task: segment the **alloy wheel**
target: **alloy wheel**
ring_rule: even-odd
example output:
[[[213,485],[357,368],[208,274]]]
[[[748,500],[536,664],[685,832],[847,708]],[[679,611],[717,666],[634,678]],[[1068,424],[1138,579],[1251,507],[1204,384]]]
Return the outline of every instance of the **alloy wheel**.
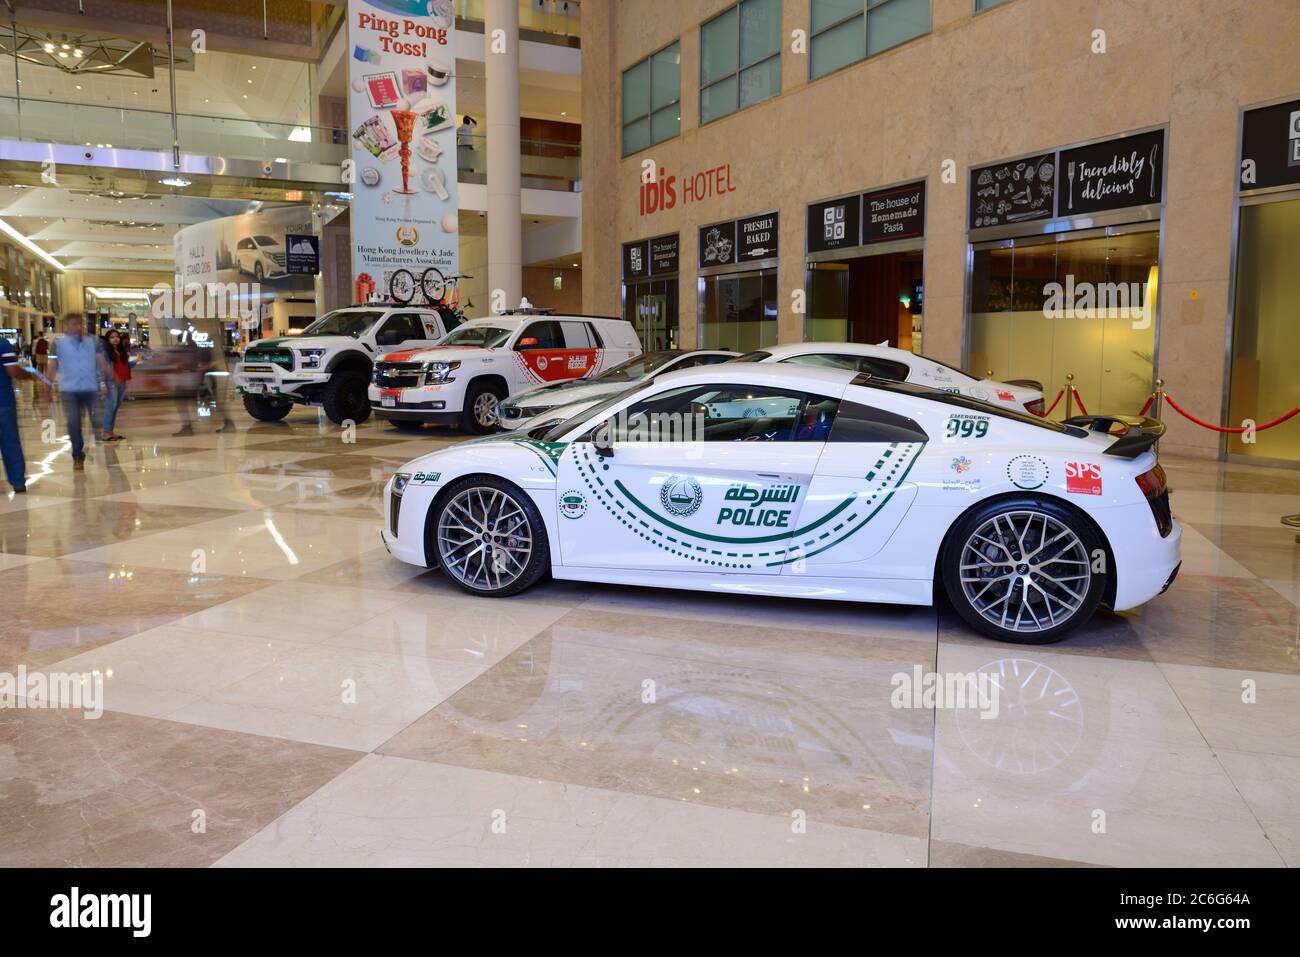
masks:
[[[474,589],[495,591],[509,586],[524,574],[533,552],[533,530],[522,506],[507,492],[492,487],[471,487],[462,491],[449,500],[439,516],[437,535],[439,552],[445,569],[462,583]]]
[[[500,399],[492,392],[484,392],[475,398],[473,405],[473,412],[476,422],[485,429],[494,427],[498,424]]]
[[[962,591],[971,608],[993,625],[1018,633],[1030,634],[1051,629],[1072,619],[1084,604],[1090,588],[1092,572],[1090,556],[1079,536],[1062,521],[1041,511],[1026,509],[999,513],[981,524],[968,538],[962,550],[959,566]]]

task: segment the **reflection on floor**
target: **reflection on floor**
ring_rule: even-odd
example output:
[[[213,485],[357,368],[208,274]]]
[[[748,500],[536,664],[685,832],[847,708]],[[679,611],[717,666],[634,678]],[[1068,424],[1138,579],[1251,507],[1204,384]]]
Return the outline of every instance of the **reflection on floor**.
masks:
[[[378,539],[383,482],[405,460],[461,437],[445,431],[412,436],[369,421],[352,440],[308,409],[274,425],[203,415],[187,435],[170,401],[129,401],[118,424],[128,441],[91,447],[85,474],[73,474],[66,442],[41,443],[44,409],[21,403],[31,493],[0,497],[0,669],[100,675],[106,711],[95,721],[74,710],[4,706],[0,720],[0,865],[1125,865],[1300,865],[1300,547],[1277,517],[1300,511],[1300,472],[1177,460],[1165,462],[1186,536],[1183,573],[1172,591],[1137,612],[1100,615],[1064,643],[1042,649],[1002,645],[971,636],[948,611],[747,599],[551,582],[511,600],[478,600],[387,556]],[[999,714],[892,705],[896,674],[988,672],[1003,690]]]

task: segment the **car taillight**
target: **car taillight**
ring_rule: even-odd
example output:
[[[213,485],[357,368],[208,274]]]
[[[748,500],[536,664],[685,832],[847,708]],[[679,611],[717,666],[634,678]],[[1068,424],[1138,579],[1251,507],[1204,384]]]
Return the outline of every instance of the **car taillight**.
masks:
[[[1044,415],[1044,401],[1042,397],[1024,403],[1024,407],[1029,414],[1041,417]]]
[[[1147,499],[1157,498],[1165,492],[1167,487],[1166,475],[1161,465],[1156,465],[1154,468],[1137,476],[1136,481]]]

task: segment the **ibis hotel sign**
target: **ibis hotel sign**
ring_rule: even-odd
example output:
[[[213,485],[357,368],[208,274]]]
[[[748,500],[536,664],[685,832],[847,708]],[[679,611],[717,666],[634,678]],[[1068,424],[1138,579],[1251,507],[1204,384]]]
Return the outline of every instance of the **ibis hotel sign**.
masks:
[[[686,205],[713,198],[735,191],[730,163],[685,173],[679,176],[662,167],[642,170],[639,194],[639,216],[646,216],[673,209],[679,205]],[[653,179],[648,179],[653,173]]]

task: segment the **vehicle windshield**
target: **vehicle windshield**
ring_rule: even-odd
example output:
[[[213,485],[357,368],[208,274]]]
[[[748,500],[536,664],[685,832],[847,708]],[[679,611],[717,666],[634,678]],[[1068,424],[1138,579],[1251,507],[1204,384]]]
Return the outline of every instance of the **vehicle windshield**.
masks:
[[[642,389],[644,386],[637,385],[619,392],[594,405],[587,408],[557,423],[540,436],[533,436],[545,441],[556,441],[567,432],[583,421],[597,421],[606,411]]]
[[[260,246],[270,246],[279,245],[278,241],[270,236],[262,235],[258,235],[253,238],[256,244]]]
[[[474,346],[488,348],[496,348],[504,345],[514,331],[514,329],[488,326],[461,326],[455,330],[442,340],[438,345],[455,346]]]
[[[335,311],[322,316],[303,330],[302,335],[307,336],[342,335],[359,337],[369,330],[384,314],[377,311]]]
[[[641,380],[683,354],[676,351],[660,351],[641,354],[614,367],[594,378],[602,383]]]
[[[727,361],[737,363],[745,362],[746,363],[754,363],[761,362],[771,357],[771,353],[764,351],[753,351]]]

